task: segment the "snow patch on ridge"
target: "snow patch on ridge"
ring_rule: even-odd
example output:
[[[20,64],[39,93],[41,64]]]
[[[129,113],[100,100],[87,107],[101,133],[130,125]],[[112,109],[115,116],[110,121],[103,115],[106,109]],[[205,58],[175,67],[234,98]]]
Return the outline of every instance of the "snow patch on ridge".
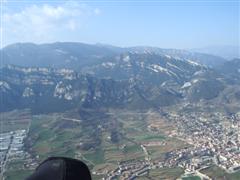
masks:
[[[168,55],[165,55],[166,58],[171,59],[172,57]]]
[[[123,60],[125,62],[129,62],[130,60],[130,59],[129,55],[128,55],[124,57]]]
[[[176,69],[182,72],[183,72],[183,70],[176,66],[168,62],[167,61],[167,65]]]
[[[155,72],[164,72],[168,73],[168,70],[167,69],[162,67],[162,66],[156,64],[152,64],[149,68]]]
[[[195,79],[191,82],[196,83],[200,80],[199,79]]]
[[[59,54],[67,54],[67,52],[60,49],[55,49],[55,51]]]
[[[191,60],[187,60],[187,62],[194,66],[202,66],[200,64],[196,62]]]
[[[102,66],[108,68],[114,67],[115,65],[115,63],[109,62],[106,62],[102,63]]]
[[[183,83],[185,84],[181,87],[182,89],[190,87],[192,85],[191,82],[185,82],[187,83]]]

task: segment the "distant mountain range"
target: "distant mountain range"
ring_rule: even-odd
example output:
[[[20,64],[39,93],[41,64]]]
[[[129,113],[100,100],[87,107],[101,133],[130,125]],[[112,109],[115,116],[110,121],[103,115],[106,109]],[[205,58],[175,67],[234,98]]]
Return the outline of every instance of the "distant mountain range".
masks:
[[[70,109],[82,107],[87,108],[107,108],[111,107],[124,108],[158,108],[165,106],[174,105],[180,103],[196,103],[204,101],[214,103],[240,103],[240,59],[235,59],[230,62],[218,57],[205,54],[197,54],[179,50],[165,50],[156,48],[136,47],[127,49],[102,45],[89,45],[77,43],[56,43],[54,44],[37,45],[31,44],[17,44],[4,48],[1,52],[4,56],[4,66],[0,68],[0,90],[1,102],[0,111],[6,111],[18,108],[30,108],[36,113],[63,111]],[[220,62],[214,64],[214,68],[209,67],[207,64],[215,59]]]
[[[182,59],[189,60],[208,66],[214,67],[223,63],[227,60],[218,56],[208,54],[198,53],[193,52],[184,50],[172,49],[164,49],[153,47],[134,47],[124,48],[100,44],[92,45],[80,43],[62,43],[44,44],[38,45],[30,43],[18,43],[16,44],[10,45],[2,49],[0,52],[3,58],[3,65],[10,64],[18,65],[23,66],[46,67],[57,68],[70,68],[79,71],[83,68],[106,61],[113,59],[117,55],[130,52],[134,54],[148,54],[165,55],[170,56],[176,59]]]
[[[240,46],[209,46],[211,47],[199,48],[193,49],[190,51],[195,52],[210,54],[221,57],[225,59],[230,60],[236,58],[240,58]]]

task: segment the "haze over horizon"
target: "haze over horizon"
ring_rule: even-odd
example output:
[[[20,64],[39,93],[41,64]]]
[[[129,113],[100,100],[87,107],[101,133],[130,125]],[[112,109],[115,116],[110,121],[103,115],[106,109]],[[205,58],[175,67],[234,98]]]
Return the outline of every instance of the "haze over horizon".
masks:
[[[202,48],[212,46],[239,46],[239,1],[221,2],[217,1],[193,2],[187,1],[183,2],[169,1],[171,2],[159,1],[154,1],[148,2],[142,1],[119,1],[115,2],[107,1],[37,1],[6,1],[2,2],[2,39],[3,46],[19,42],[47,43],[58,42],[81,42],[91,44],[101,43],[124,47],[135,46],[154,46],[164,48],[191,49],[196,48]]]

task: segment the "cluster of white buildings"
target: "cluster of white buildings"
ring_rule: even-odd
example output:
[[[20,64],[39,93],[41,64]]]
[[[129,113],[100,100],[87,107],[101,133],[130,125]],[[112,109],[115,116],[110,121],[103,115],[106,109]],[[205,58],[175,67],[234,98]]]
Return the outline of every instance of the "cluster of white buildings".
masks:
[[[107,177],[102,179],[107,180],[112,180],[116,179],[121,176],[121,179],[126,180],[131,180],[135,179],[140,176],[146,175],[149,171],[151,168],[151,163],[148,161],[137,161],[131,162],[131,161],[129,162],[121,163],[116,169],[112,171],[107,173]]]
[[[1,177],[5,170],[7,169],[5,169],[8,162],[13,160],[16,159],[23,159],[25,154],[23,149],[24,147],[24,140],[26,136],[26,130],[15,130],[17,131],[13,131],[5,133],[1,133],[0,136],[0,169]]]
[[[179,130],[177,136],[186,141],[193,146],[185,150],[186,152],[181,152],[182,150],[175,152],[172,160],[177,164],[185,168],[192,170],[198,169],[202,169],[209,166],[209,165],[214,164],[224,169],[229,173],[235,172],[240,170],[240,120],[237,116],[233,115],[229,117],[221,113],[214,113],[210,114],[198,113],[188,113],[169,116],[170,119],[176,122]],[[184,156],[184,158],[175,158],[178,156]],[[207,161],[205,158],[202,157],[207,157]],[[198,152],[200,153],[193,153]]]

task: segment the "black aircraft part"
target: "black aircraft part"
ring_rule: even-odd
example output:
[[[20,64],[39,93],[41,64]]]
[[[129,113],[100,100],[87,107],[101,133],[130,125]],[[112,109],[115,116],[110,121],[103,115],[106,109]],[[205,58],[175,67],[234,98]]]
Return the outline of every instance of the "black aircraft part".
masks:
[[[91,175],[89,170],[87,166],[82,162],[78,160],[69,158],[61,157],[50,157],[39,165],[36,169],[34,173],[29,177],[25,180],[91,180]]]

